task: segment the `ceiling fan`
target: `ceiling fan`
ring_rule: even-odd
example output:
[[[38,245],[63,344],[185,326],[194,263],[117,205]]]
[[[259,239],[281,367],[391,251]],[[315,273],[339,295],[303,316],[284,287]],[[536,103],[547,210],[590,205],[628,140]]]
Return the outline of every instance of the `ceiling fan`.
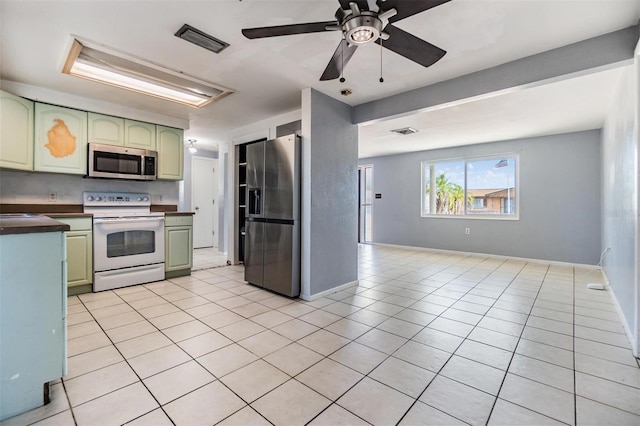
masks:
[[[440,5],[451,0],[338,0],[341,6],[336,12],[334,21],[317,22],[243,29],[242,34],[251,39],[329,31],[342,31],[343,37],[321,77],[321,81],[336,79],[341,76],[344,68],[360,45],[375,42],[390,50],[426,67],[435,63],[445,55],[446,51],[390,24]]]

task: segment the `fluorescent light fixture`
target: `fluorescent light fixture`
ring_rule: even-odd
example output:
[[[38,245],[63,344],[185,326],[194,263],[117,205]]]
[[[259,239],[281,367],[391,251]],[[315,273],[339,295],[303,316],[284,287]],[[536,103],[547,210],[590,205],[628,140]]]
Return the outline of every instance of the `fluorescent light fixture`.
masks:
[[[74,39],[68,56],[63,68],[63,73],[163,99],[198,108],[231,94],[231,90],[167,69],[158,66],[107,48],[102,46],[102,50],[93,47],[89,47],[83,42]]]

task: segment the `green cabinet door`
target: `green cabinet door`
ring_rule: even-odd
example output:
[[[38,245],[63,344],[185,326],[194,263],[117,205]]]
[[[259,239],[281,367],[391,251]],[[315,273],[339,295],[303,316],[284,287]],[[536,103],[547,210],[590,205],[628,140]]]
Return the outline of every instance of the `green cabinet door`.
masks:
[[[0,92],[0,167],[13,169],[33,171],[33,147],[34,103],[26,99],[1,91]]]
[[[124,119],[116,117],[88,112],[88,142],[122,146],[124,145]]]
[[[87,112],[47,104],[35,103],[35,135],[34,158],[34,170],[38,171],[85,175],[87,166]]]
[[[156,128],[156,146],[158,153],[158,169],[157,178],[167,180],[183,180],[183,162],[184,154],[183,131],[184,130],[157,125]]]
[[[92,291],[93,273],[93,252],[92,229],[92,217],[55,217],[55,220],[68,224],[71,230],[66,232],[67,262],[67,280],[68,294],[73,295],[90,292]]]
[[[125,119],[125,146],[142,149],[152,150],[156,151],[156,125],[154,124]]]
[[[91,231],[69,231],[66,233],[67,255],[67,284],[69,288],[92,283],[92,274],[93,270],[92,257],[92,235]]]
[[[165,227],[165,245],[166,249],[165,256],[165,272],[184,270],[190,270],[192,266],[193,239],[192,226]]]

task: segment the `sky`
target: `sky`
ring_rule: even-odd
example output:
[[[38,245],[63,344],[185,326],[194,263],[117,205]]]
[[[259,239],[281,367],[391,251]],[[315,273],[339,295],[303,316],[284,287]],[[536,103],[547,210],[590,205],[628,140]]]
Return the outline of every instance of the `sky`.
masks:
[[[494,158],[487,160],[477,160],[467,161],[467,189],[497,189],[511,187],[515,187],[515,158],[504,157],[506,158]],[[436,163],[436,176],[444,172],[450,182],[455,183],[464,187],[464,161],[452,161]],[[507,166],[501,167],[495,167],[503,159],[507,160]],[[428,179],[428,164],[425,164],[426,170],[426,175]]]

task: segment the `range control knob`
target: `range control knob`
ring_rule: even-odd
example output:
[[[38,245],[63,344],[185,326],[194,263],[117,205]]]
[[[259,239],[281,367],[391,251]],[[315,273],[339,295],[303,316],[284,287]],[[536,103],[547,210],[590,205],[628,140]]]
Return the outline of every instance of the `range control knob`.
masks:
[[[142,197],[138,197],[137,200],[138,201],[140,202],[144,200],[143,199]]]
[[[94,197],[90,195],[87,197],[87,201],[94,201]]]
[[[103,199],[103,197],[99,196],[98,196],[94,199],[97,201],[102,201]]]
[[[144,202],[149,201],[149,198],[145,196],[144,198],[143,196],[143,201],[146,201]]]

